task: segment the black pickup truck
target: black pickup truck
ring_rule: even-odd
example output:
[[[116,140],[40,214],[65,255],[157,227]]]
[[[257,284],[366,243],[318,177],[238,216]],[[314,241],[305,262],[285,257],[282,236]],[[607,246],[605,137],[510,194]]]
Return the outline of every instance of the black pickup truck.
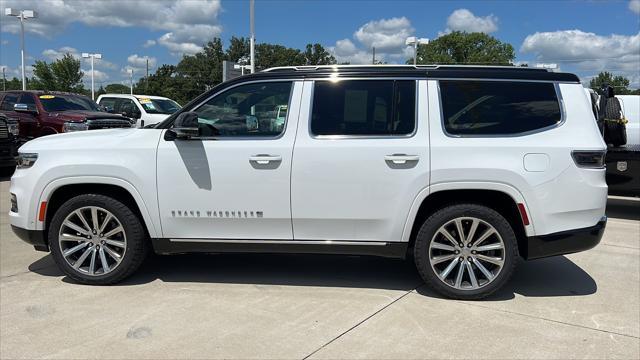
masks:
[[[17,154],[18,142],[18,123],[14,120],[9,120],[7,116],[0,114],[0,171],[4,171],[4,170],[15,166],[15,159]]]

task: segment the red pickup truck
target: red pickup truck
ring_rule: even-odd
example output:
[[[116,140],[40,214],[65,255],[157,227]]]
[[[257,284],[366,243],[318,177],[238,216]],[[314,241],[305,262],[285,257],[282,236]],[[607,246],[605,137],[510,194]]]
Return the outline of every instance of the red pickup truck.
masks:
[[[57,92],[33,91],[8,91],[0,93],[0,113],[5,114],[8,118],[17,120],[19,124],[19,136],[23,141],[47,135],[65,132],[99,129],[130,127],[136,123],[128,118],[118,114],[112,114],[101,110],[99,106],[89,98],[81,95]]]

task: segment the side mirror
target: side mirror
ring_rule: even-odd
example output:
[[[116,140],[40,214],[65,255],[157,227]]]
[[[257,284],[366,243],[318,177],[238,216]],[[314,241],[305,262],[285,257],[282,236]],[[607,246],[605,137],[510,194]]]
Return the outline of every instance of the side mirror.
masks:
[[[174,123],[174,127],[166,132],[169,138],[166,137],[167,140],[180,139],[186,140],[199,135],[199,126],[198,117],[197,113],[193,112],[186,112],[179,114]]]
[[[14,106],[14,111],[18,112],[34,114],[38,112],[33,108],[31,108],[26,104],[20,103],[16,103]]]

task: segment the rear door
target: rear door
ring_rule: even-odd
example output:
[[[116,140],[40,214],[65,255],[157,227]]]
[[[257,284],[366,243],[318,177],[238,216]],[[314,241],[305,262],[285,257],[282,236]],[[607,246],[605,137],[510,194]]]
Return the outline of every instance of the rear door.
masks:
[[[292,213],[294,238],[298,240],[336,240],[389,242],[402,240],[403,228],[413,201],[417,195],[429,185],[429,142],[426,112],[426,82],[411,80],[378,79],[374,80],[306,81],[301,120],[295,145],[292,170]]]
[[[20,135],[24,137],[28,137],[30,138],[39,136],[40,132],[40,125],[38,119],[38,109],[36,104],[36,100],[34,95],[30,93],[24,92],[20,96],[18,103],[24,104],[28,106],[29,110],[34,111],[27,113],[16,112],[17,117],[19,118],[20,124]]]

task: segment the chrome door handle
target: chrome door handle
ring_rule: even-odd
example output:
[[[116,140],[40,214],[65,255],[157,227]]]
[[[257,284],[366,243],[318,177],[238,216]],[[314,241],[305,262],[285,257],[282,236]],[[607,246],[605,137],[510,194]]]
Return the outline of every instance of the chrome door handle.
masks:
[[[280,162],[282,161],[282,157],[278,155],[259,154],[248,157],[250,162],[254,162],[261,165],[265,165],[270,163],[273,162]]]
[[[385,161],[391,162],[395,164],[405,164],[408,162],[414,162],[419,161],[419,156],[417,155],[397,154],[393,154],[391,155],[386,155],[385,157]]]

